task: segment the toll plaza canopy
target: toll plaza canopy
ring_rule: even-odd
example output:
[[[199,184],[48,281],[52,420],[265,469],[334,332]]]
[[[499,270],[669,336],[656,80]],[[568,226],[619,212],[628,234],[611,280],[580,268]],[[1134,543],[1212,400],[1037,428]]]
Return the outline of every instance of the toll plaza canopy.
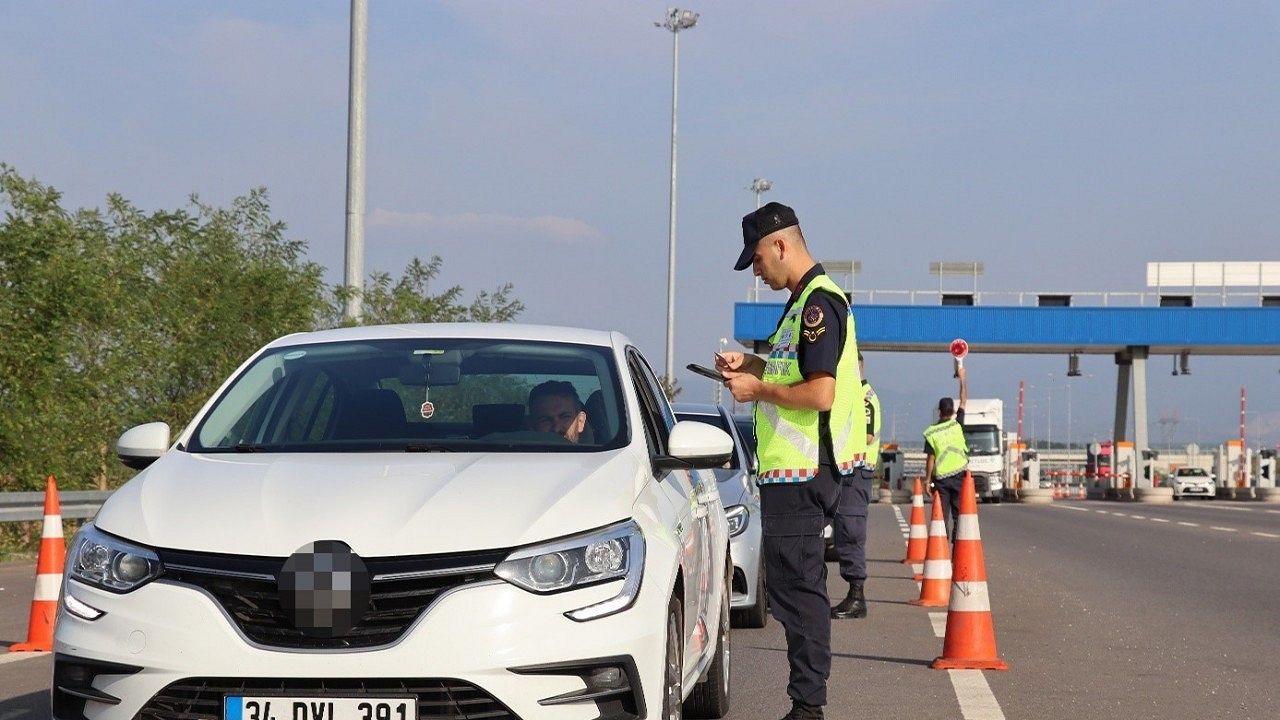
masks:
[[[1280,355],[1280,307],[1070,307],[855,305],[853,309],[859,348],[868,351],[912,351],[945,352],[952,339],[965,338],[972,352],[1005,353],[1115,354],[1143,346],[1148,354]],[[767,338],[772,334],[785,306],[780,302],[737,302],[734,307],[734,338],[755,352],[768,352]]]

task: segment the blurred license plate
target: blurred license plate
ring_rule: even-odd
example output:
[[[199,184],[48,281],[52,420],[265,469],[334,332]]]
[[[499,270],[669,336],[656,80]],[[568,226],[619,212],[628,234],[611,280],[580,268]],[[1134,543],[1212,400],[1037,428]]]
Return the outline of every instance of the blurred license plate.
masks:
[[[352,697],[226,696],[224,704],[224,720],[417,720],[416,698],[390,697]]]

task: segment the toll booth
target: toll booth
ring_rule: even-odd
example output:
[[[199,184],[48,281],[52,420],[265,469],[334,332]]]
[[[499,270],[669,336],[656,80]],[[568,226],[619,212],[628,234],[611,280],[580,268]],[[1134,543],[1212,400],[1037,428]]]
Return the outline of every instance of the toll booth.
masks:
[[[1253,474],[1257,488],[1277,488],[1276,479],[1277,466],[1276,449],[1263,449],[1253,455]]]
[[[912,489],[902,487],[904,481],[905,453],[895,444],[884,444],[881,449],[880,459],[878,465],[878,474],[880,478],[882,487],[887,487],[891,490]]]
[[[1135,487],[1140,474],[1138,466],[1136,449],[1133,442],[1125,441],[1115,441],[1113,444],[1111,488],[1123,490]]]
[[[1019,474],[1022,489],[1039,489],[1040,485],[1040,461],[1037,451],[1029,449],[1023,449],[1020,454],[1020,467]]]
[[[1006,443],[1003,461],[1002,476],[1007,479],[1004,495],[1006,499],[1016,501],[1020,490],[1024,487],[1022,477],[1022,453],[1026,448],[1026,444],[1014,439],[1017,435],[1009,434],[1010,438]]]
[[[1252,485],[1251,472],[1251,454],[1241,439],[1230,439],[1219,449],[1216,463],[1217,485],[1221,488],[1233,489],[1240,487],[1248,487]]]
[[[1158,451],[1151,449],[1141,450],[1141,456],[1139,480],[1135,486],[1140,487],[1149,488],[1157,486],[1156,479],[1157,481],[1155,466],[1159,455]]]

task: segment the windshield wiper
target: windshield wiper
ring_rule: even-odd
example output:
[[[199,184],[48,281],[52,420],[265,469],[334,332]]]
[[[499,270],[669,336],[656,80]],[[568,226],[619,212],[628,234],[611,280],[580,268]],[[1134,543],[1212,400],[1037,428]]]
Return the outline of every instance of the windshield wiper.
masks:
[[[454,452],[453,448],[444,445],[436,444],[409,444],[404,447],[404,452],[408,453],[423,452]]]
[[[262,444],[250,443],[243,441],[234,446],[234,450],[239,453],[245,453],[264,452],[268,450],[268,447]]]

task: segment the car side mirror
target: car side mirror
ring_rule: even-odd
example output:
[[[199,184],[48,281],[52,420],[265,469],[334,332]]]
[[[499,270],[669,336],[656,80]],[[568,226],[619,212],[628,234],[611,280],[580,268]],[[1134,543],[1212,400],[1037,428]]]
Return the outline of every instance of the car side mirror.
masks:
[[[759,462],[758,455],[754,452],[750,453],[749,467],[751,475],[758,476],[759,472]]]
[[[732,438],[722,430],[697,421],[680,421],[674,426],[670,434],[668,444],[668,455],[657,459],[658,466],[667,468],[712,469],[720,467],[732,457],[734,446]]]
[[[130,428],[120,436],[116,444],[116,452],[121,462],[128,467],[140,470],[147,467],[168,450],[170,439],[170,427],[165,422],[153,422]]]

